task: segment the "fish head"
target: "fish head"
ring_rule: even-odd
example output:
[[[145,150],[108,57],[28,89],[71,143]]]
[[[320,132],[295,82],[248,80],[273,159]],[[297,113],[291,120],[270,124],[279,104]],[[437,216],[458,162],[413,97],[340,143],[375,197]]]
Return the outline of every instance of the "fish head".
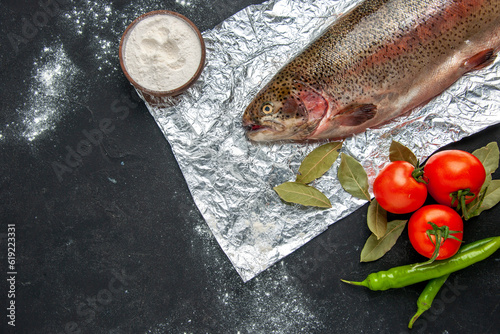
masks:
[[[253,141],[261,142],[282,141],[299,141],[307,139],[310,134],[314,132],[321,120],[327,112],[328,106],[327,100],[323,95],[321,91],[297,79],[286,79],[278,77],[270,81],[256,96],[246,109],[243,115],[243,125],[245,129],[247,138]]]

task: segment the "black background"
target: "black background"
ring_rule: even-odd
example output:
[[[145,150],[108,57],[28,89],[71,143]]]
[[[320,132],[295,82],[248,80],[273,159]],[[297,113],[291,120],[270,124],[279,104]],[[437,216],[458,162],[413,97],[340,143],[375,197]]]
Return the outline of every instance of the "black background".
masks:
[[[408,320],[416,310],[415,302],[424,284],[382,292],[375,292],[341,283],[340,278],[359,280],[371,272],[422,260],[412,249],[405,230],[395,247],[382,260],[372,263],[359,264],[359,252],[370,233],[366,227],[366,206],[330,227],[327,231],[247,283],[243,283],[212,235],[194,204],[168,143],[120,70],[117,53],[119,40],[125,27],[138,15],[156,9],[174,10],[188,17],[204,32],[247,6],[261,1],[226,0],[210,1],[41,1],[1,0],[0,5],[0,131],[0,269],[1,325],[6,333],[405,333]],[[451,276],[450,283],[437,298],[434,307],[415,324],[415,333],[498,333],[500,258],[498,253],[487,260]],[[16,224],[16,327],[8,326],[7,224]],[[88,130],[98,129],[104,119],[111,128],[77,165],[57,174],[53,167],[64,162],[70,149],[76,149]],[[56,91],[47,91],[37,80],[44,65],[51,62],[57,49],[65,54],[63,66],[70,64],[77,74],[70,80],[63,74]],[[500,234],[499,222],[500,208],[496,207],[467,222],[465,239],[469,241]],[[500,126],[495,126],[447,147],[472,151],[500,138]],[[35,115],[53,107],[55,115],[43,133],[30,135],[29,125]],[[30,23],[37,23],[35,31],[28,29]]]

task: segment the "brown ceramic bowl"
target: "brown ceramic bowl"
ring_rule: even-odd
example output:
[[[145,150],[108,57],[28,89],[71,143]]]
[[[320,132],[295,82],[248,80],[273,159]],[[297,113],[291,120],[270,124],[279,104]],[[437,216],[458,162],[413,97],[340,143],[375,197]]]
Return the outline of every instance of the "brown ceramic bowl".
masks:
[[[205,44],[202,36],[199,30],[191,21],[181,14],[167,10],[156,10],[142,15],[135,19],[126,29],[121,38],[119,49],[119,60],[122,69],[129,82],[141,92],[146,101],[153,105],[162,105],[165,97],[179,95],[195,83],[201,74],[205,64],[206,50]],[[195,73],[191,78],[187,78],[184,84],[174,89],[162,91],[157,91],[146,88],[140,85],[129,73],[126,68],[124,52],[126,47],[127,37],[131,30],[139,21],[154,15],[169,15],[174,16],[180,19],[190,26],[198,37],[201,48],[201,57],[199,65]]]

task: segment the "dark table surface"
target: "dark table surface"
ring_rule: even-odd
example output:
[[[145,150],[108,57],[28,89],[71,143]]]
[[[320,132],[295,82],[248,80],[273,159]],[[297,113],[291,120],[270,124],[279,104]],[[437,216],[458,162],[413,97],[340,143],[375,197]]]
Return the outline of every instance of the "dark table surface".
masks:
[[[139,100],[119,68],[117,53],[120,34],[136,16],[151,10],[168,9],[185,14],[204,32],[246,6],[260,1],[231,0],[133,1],[1,0],[0,5],[0,92],[1,96],[0,133],[0,288],[2,333],[402,333],[416,308],[415,302],[424,284],[382,292],[375,292],[341,283],[340,278],[360,279],[371,272],[422,260],[411,248],[406,232],[386,256],[377,262],[359,264],[359,252],[369,234],[366,224],[366,206],[330,227],[327,231],[247,283],[243,283],[214,238],[194,204],[170,147],[143,103]],[[419,333],[497,333],[499,327],[500,257],[498,253],[489,259],[450,277],[449,283],[437,298],[434,307],[417,322],[413,331]],[[500,206],[466,222],[467,240],[474,240],[500,234]],[[500,138],[500,126],[493,127],[449,146],[470,151]],[[7,241],[9,224],[15,228],[15,275],[9,274]],[[104,121],[108,131],[89,146],[80,144]],[[7,325],[9,309],[14,300],[15,327]],[[70,153],[78,148],[86,154],[77,161]]]

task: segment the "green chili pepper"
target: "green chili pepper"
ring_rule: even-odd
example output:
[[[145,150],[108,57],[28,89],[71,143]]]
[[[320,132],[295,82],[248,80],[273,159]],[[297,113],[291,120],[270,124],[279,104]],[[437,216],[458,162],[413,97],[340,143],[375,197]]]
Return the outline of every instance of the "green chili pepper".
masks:
[[[449,274],[456,271],[463,269],[492,255],[500,246],[500,236],[480,240],[469,244],[468,247],[463,246],[454,256],[444,260],[436,261],[425,265],[415,264],[395,267],[386,271],[382,271],[369,274],[365,280],[358,282],[342,280],[344,282],[355,285],[364,286],[372,290],[384,290],[403,287]]]
[[[439,291],[446,281],[450,274],[446,274],[446,275],[432,279],[428,283],[420,295],[417,301],[417,305],[418,309],[415,315],[411,319],[407,327],[411,329],[414,323],[418,318],[421,315],[430,308],[434,299],[437,295]],[[483,245],[492,240],[492,238],[487,238],[470,244],[466,244],[461,247],[461,252],[463,252],[477,247]]]
[[[437,295],[439,291],[442,286],[446,281],[450,274],[448,274],[443,276],[435,278],[429,281],[425,288],[420,295],[417,301],[417,305],[418,309],[415,315],[411,319],[408,325],[408,328],[412,328],[413,324],[418,318],[422,314],[430,308],[434,299]]]

